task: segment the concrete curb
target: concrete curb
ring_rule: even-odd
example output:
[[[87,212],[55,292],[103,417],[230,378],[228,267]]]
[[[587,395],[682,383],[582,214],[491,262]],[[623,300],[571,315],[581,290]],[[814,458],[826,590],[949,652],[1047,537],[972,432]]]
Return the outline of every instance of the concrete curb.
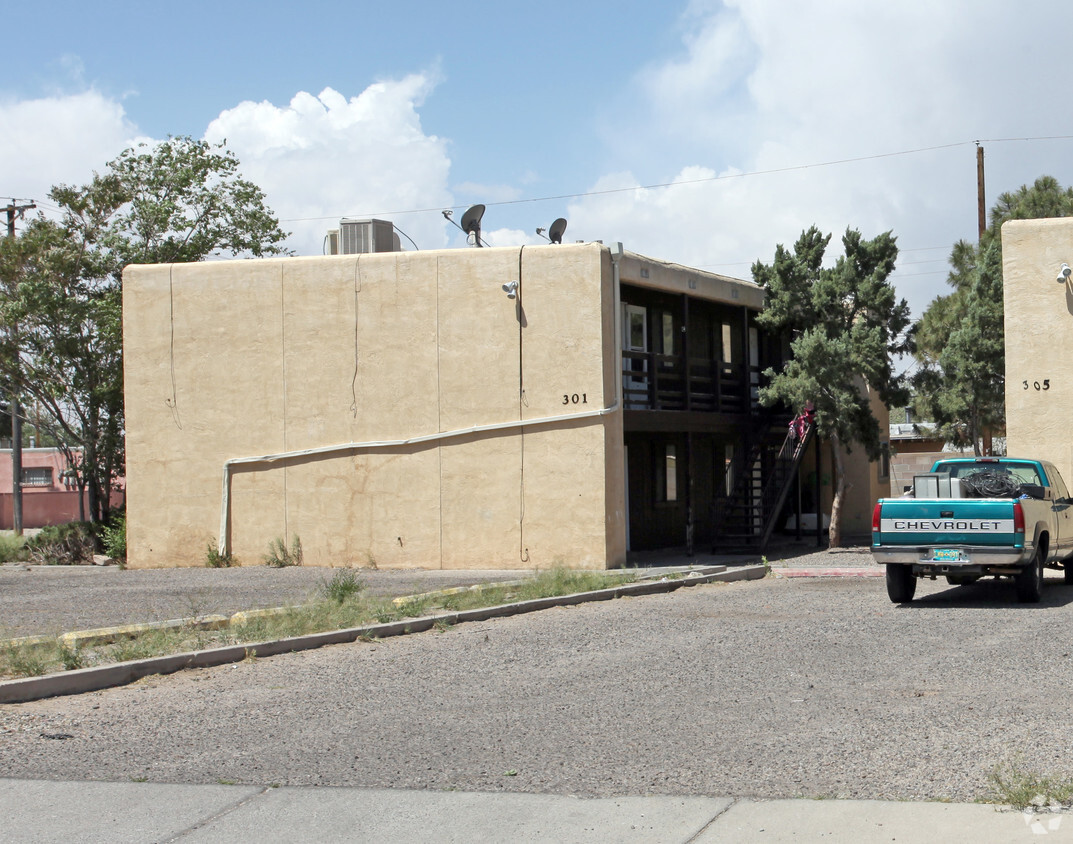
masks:
[[[203,668],[241,661],[250,657],[262,657],[311,649],[333,644],[351,643],[362,638],[375,639],[426,631],[437,625],[448,625],[505,617],[557,607],[618,598],[671,592],[680,588],[704,583],[762,579],[767,573],[763,565],[753,565],[728,570],[722,565],[700,573],[679,578],[644,581],[606,589],[435,615],[264,642],[237,645],[62,672],[43,676],[0,681],[0,703],[22,703],[49,697],[81,693],[128,684],[149,675],[173,673],[188,668]]]

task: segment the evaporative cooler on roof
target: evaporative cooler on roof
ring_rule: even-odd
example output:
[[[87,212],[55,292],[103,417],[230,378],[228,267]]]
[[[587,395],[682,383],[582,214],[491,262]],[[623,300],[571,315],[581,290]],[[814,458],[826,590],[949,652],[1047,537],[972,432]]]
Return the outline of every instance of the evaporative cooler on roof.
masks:
[[[392,222],[378,219],[369,220],[341,220],[339,230],[339,254],[355,254],[399,251],[399,242]]]

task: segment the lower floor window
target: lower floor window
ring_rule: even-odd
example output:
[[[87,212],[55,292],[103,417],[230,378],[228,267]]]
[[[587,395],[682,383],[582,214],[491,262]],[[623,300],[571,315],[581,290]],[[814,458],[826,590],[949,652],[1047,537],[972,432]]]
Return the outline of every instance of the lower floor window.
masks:
[[[51,487],[53,483],[53,471],[52,467],[23,467],[21,475],[21,485],[33,487]]]

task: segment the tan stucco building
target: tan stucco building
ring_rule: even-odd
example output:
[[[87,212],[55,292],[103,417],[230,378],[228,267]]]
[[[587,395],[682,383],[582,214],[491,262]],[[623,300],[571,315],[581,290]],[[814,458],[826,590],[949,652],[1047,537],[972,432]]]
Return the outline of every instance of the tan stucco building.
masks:
[[[763,368],[780,363],[785,345],[756,328],[764,292],[754,284],[590,244],[406,252],[128,267],[124,276],[124,316],[129,566],[203,565],[210,542],[247,564],[259,564],[271,541],[300,536],[307,564],[421,568],[615,567],[626,562],[628,549],[719,545],[718,504],[742,472],[751,441],[785,433],[785,424],[761,416],[755,399]],[[852,477],[861,506],[847,509],[844,533],[867,532],[871,503],[885,492],[882,479],[857,449]]]
[[[1005,339],[1005,372],[1007,451],[1010,455],[1049,460],[1055,464],[1068,484],[1073,476],[1073,380],[1063,375],[1065,364],[1073,359],[1073,283],[1061,273],[1063,265],[1073,265],[1073,218],[1007,221],[1002,227]]]

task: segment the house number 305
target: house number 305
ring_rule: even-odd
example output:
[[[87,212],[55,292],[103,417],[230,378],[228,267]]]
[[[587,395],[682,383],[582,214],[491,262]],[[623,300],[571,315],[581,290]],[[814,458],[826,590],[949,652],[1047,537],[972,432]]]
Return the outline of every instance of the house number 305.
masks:
[[[1046,391],[1050,389],[1050,379],[1044,379],[1042,382],[1038,380],[1031,382],[1031,387],[1037,391]],[[1024,390],[1029,390],[1030,386],[1030,382],[1024,379],[1022,382]]]
[[[583,393],[579,394],[576,393],[572,394],[564,394],[562,405],[579,404],[587,404],[587,394]]]

